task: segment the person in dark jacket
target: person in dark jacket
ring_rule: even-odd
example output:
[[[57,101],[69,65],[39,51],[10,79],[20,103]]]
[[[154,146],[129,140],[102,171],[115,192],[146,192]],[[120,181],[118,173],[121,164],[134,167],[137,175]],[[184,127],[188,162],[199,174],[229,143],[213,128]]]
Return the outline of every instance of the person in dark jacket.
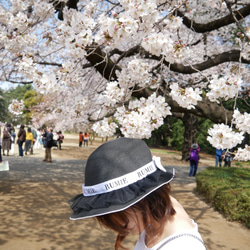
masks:
[[[26,126],[22,125],[21,124],[20,129],[17,136],[18,137],[17,144],[18,142],[19,152],[19,157],[23,157],[23,143],[25,142],[26,134],[25,127]]]
[[[52,146],[53,142],[53,137],[52,128],[48,128],[47,131],[44,145],[45,147],[45,159],[42,161],[49,162],[51,163],[52,162],[51,151]]]

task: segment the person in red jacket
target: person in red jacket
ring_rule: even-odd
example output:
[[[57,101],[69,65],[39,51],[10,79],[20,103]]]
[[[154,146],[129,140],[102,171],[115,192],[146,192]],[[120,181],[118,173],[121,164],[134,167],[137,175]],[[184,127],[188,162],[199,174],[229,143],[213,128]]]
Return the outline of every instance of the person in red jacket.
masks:
[[[81,132],[79,132],[79,147],[82,147],[83,139],[83,133]]]

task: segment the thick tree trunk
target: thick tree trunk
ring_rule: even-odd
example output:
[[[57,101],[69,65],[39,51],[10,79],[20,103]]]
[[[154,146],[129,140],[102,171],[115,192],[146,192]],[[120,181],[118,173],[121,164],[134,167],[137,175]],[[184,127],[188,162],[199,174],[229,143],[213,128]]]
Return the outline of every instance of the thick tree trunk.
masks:
[[[188,113],[185,113],[183,119],[182,119],[184,127],[184,139],[182,151],[182,159],[180,160],[185,160],[189,155],[190,154],[190,150],[191,144],[196,142],[196,138],[197,124],[198,120],[197,117],[192,114]]]
[[[161,132],[157,132],[156,134],[155,132],[155,139],[156,137],[155,146],[159,148],[160,147],[162,146],[161,137]]]

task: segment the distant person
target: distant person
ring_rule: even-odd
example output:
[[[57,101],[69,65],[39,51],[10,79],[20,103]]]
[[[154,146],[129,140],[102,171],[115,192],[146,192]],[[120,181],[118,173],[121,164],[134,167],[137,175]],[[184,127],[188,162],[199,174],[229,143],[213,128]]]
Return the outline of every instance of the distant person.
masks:
[[[45,148],[45,157],[43,161],[46,162],[52,163],[50,162],[52,162],[51,149],[53,145],[53,133],[52,128],[48,128],[46,133],[46,136],[44,144]]]
[[[43,148],[45,151],[46,146],[45,148],[47,134],[48,132],[46,128],[41,130],[42,138],[42,142]]]
[[[198,168],[199,156],[200,147],[199,146],[197,143],[195,143],[191,145],[190,154],[190,168],[189,177],[193,176],[194,177],[196,176],[197,168]]]
[[[223,153],[224,164],[224,167],[231,167],[231,163],[233,159],[233,157],[234,155],[232,150],[229,150]]]
[[[2,161],[2,155],[1,151],[2,149],[2,145],[1,132],[1,124],[0,127],[0,164]]]
[[[188,215],[182,206],[175,198],[170,195],[170,183],[174,176],[174,169],[162,167],[160,157],[152,157],[151,153],[146,143],[142,140],[127,138],[119,138],[105,143],[96,149],[89,157],[86,164],[85,173],[85,182],[82,186],[83,193],[76,196],[69,201],[73,212],[70,219],[75,220],[90,218],[95,217],[101,225],[114,231],[117,233],[115,246],[114,250],[123,249],[122,242],[128,235],[140,235],[136,244],[134,250],[147,250],[183,249],[206,250],[205,245],[198,230],[198,226]]]
[[[85,132],[84,136],[83,137],[84,146],[88,147],[88,145],[89,133]]]
[[[61,131],[60,131],[56,134],[58,134],[57,143],[58,141],[58,149],[61,150],[61,145],[63,142],[64,137]]]
[[[215,163],[215,167],[217,167],[219,163],[219,168],[220,166],[221,168],[222,160],[223,149],[217,149],[216,147],[216,156]]]
[[[25,145],[24,149],[25,153],[26,156],[27,154],[31,149],[33,142],[33,136],[32,131],[30,127],[29,126],[26,134]],[[32,152],[33,154],[33,149]]]
[[[83,132],[80,131],[79,134],[79,147],[82,147],[83,139]]]
[[[10,129],[10,125],[7,124],[4,128],[3,130],[2,145],[3,155],[5,155],[5,151],[7,151],[7,156],[9,156],[9,152],[11,149],[11,138]]]
[[[33,150],[36,142],[37,140],[37,132],[35,128],[31,128],[32,135],[33,137],[33,141],[31,145],[31,154],[33,154]]]
[[[40,148],[42,144],[42,138],[41,129],[40,128],[36,131],[37,133],[37,139],[34,146],[35,149],[40,149]]]
[[[10,129],[10,133],[12,138],[12,143],[15,144],[15,141],[16,135],[14,126],[11,122],[10,126],[11,125]]]
[[[19,152],[19,157],[23,157],[23,143],[25,142],[26,136],[25,126],[23,125],[21,125],[17,136],[18,137],[17,144],[18,142]]]

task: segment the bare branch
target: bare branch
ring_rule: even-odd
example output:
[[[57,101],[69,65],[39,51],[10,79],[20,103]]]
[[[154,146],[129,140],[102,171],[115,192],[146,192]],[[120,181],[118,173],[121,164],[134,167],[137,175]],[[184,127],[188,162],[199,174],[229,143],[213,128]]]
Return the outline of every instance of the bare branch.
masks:
[[[238,20],[240,20],[249,15],[250,15],[250,4],[247,4],[246,6],[238,10],[233,16],[232,12],[228,15],[219,19],[206,23],[197,23],[192,20],[188,19],[180,10],[177,10],[177,15],[183,18],[183,24],[187,27],[198,33],[204,33],[210,31],[216,30],[224,26],[226,26],[235,22],[234,16],[235,14],[235,18]]]

